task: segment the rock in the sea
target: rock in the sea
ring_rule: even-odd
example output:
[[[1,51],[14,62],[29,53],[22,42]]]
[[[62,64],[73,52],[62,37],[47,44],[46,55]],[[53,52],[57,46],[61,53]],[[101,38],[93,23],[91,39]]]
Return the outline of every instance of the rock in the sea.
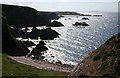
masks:
[[[55,63],[60,64],[61,64],[63,63],[59,60]]]
[[[88,26],[90,25],[85,22],[74,22],[76,23],[72,25],[78,26],[79,25],[84,26]]]
[[[38,55],[42,53],[37,49],[34,48],[31,52],[31,55]]]
[[[40,41],[39,44],[40,45],[44,46],[45,44],[45,42],[44,41]]]
[[[45,45],[44,47],[45,43],[42,41],[36,46],[36,50],[37,48],[40,52],[48,50],[48,49]]]
[[[22,36],[22,38],[27,39],[29,38],[34,39],[38,39],[38,37],[39,37],[44,40],[52,40],[57,37],[59,37],[60,34],[54,30],[50,29],[52,28],[48,28],[40,30],[39,30],[35,27],[33,27],[32,32],[28,32]]]
[[[31,41],[23,41],[24,45],[25,43],[27,47],[35,46],[35,44]]]
[[[89,18],[84,17],[81,19],[85,20],[89,20]]]
[[[18,28],[13,27],[12,29],[11,27],[11,32],[13,36],[17,38],[18,37],[20,37],[24,34],[26,33],[22,30],[21,30]]]
[[[40,30],[39,30],[35,27],[34,26],[31,32],[28,32],[22,36],[22,38],[27,39],[29,38],[34,39],[38,39],[38,38],[40,35]]]
[[[48,25],[46,26],[49,27],[53,27],[64,26],[61,22],[55,21],[54,21]]]
[[[44,40],[52,40],[57,37],[59,37],[60,34],[54,30],[50,29],[52,28],[46,28],[48,29],[44,29],[40,30],[40,38]]]

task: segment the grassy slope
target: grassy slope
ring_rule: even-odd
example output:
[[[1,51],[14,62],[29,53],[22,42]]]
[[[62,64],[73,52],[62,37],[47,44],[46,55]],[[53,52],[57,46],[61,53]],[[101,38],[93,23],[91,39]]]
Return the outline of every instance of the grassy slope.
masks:
[[[81,76],[79,77],[83,76],[81,77],[86,76],[102,76],[106,77],[111,76],[115,78],[116,78],[120,77],[120,33],[111,38],[104,44],[102,45],[97,49],[89,54],[90,55],[86,58],[80,63],[78,65],[70,75],[71,76]]]
[[[5,54],[3,54],[2,59],[3,63],[2,64],[3,68],[2,66],[2,75],[5,76],[31,76],[29,77],[36,76],[67,76],[68,73],[61,72],[51,71],[45,70],[41,70],[31,66],[23,64],[21,64],[11,59]]]

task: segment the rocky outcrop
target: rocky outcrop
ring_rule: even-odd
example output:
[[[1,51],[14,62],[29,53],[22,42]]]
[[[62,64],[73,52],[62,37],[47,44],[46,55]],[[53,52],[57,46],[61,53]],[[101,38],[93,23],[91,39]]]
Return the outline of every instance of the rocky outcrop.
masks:
[[[25,43],[27,47],[35,46],[35,44],[31,41],[23,41],[24,45]]]
[[[41,52],[49,50],[48,49],[45,45],[44,41],[40,41],[38,45],[31,51],[31,55],[35,55],[34,56],[38,55],[42,55],[42,53]]]
[[[7,20],[3,15],[2,17],[2,52],[5,53],[6,53],[12,56],[23,56],[28,54],[29,52],[29,51],[25,44],[20,41],[16,40],[13,36],[11,32],[11,29],[7,22]]]
[[[22,34],[22,38],[27,39],[29,38],[34,39],[38,39],[39,36],[40,38],[40,30],[39,30],[35,27],[34,26],[31,32],[28,32],[23,35]]]
[[[7,19],[8,23],[10,26],[19,27],[27,27],[34,26],[47,25],[51,23],[51,19],[58,19],[59,17],[56,13],[48,12],[40,12],[33,8],[28,7],[26,6],[22,6],[12,5],[2,4],[2,11],[4,15]]]
[[[31,52],[31,55],[37,56],[35,55],[41,55],[41,52],[37,49],[34,48]]]
[[[48,25],[46,26],[49,27],[55,27],[64,26],[61,22],[55,21],[54,21]]]
[[[46,44],[42,41],[40,41],[38,45],[37,44],[36,49],[40,51],[40,52],[45,51],[49,50],[48,49],[45,45]]]
[[[60,34],[54,30],[50,29],[52,28],[46,28],[48,29],[44,29],[40,30],[41,34],[40,32],[40,38],[44,40],[52,40],[57,37],[59,37]]]
[[[34,39],[38,39],[38,37],[39,37],[44,40],[52,40],[57,37],[59,37],[60,34],[56,32],[57,31],[50,29],[52,28],[48,28],[40,30],[39,30],[35,27],[34,26],[31,32],[28,32],[22,36],[22,38],[27,39],[29,38]]]
[[[12,35],[17,38],[18,37],[20,37],[25,34],[25,31],[21,30],[18,28],[16,28],[12,27],[11,30]]]
[[[88,26],[90,25],[85,22],[74,22],[76,23],[72,25],[76,26],[80,26],[78,25],[83,26]]]
[[[97,77],[104,78],[102,77],[107,78],[109,77],[114,78],[119,78],[120,76],[120,72],[119,74],[120,70],[120,33],[118,33],[118,34],[111,38],[104,44],[102,45],[97,49],[89,54],[88,57],[87,57],[80,63],[75,67],[69,76],[69,78],[82,78]]]

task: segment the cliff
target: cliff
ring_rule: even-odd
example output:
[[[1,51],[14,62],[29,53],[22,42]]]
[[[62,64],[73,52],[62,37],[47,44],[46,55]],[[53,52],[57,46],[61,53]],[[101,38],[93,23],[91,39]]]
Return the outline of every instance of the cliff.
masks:
[[[26,45],[20,41],[16,40],[11,33],[11,30],[9,25],[8,24],[7,20],[3,15],[2,17],[2,53],[6,53],[12,56],[22,56],[27,54],[28,52],[29,54],[29,51]]]
[[[80,77],[84,78],[93,77],[102,77],[107,78],[105,77],[109,78],[108,77],[112,78],[110,77],[115,78],[119,78],[120,76],[120,33],[111,38],[104,44],[102,45],[97,49],[89,54],[88,57],[87,57],[80,63],[76,66],[69,76],[69,78],[76,78]]]
[[[2,13],[7,19],[9,25],[11,26],[18,27],[33,26],[48,25],[51,21],[51,19],[58,19],[59,18],[57,14],[56,13],[48,12],[41,12],[36,10],[36,9],[29,7],[25,6],[21,6],[13,5],[2,4]]]

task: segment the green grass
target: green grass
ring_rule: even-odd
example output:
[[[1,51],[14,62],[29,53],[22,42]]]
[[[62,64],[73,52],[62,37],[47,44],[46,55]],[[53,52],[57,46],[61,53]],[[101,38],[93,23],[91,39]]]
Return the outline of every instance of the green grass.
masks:
[[[3,54],[2,57],[2,63],[3,61],[2,66],[2,76],[9,76],[7,77],[14,76],[20,76],[18,77],[23,76],[28,76],[32,78],[32,76],[35,76],[39,78],[39,76],[47,76],[45,77],[54,76],[67,77],[68,73],[63,72],[59,72],[47,70],[41,70],[31,66],[19,63],[9,58],[7,54]]]

